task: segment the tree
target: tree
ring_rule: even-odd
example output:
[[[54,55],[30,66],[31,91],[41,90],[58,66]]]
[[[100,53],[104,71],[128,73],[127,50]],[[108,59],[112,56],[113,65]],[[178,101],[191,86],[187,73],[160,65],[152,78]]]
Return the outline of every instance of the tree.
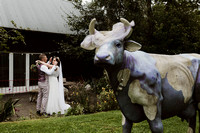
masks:
[[[137,26],[135,27],[134,32],[136,36],[133,37],[139,40],[140,40],[141,34],[145,33],[140,31],[145,31],[144,28],[146,26],[145,21],[145,17],[143,12],[144,2],[146,1],[122,0],[106,0],[108,1],[100,0],[93,0],[93,2],[87,5],[82,5],[82,1],[72,0],[68,0],[72,2],[73,2],[74,6],[80,11],[80,15],[68,15],[67,17],[68,23],[71,27],[71,30],[76,31],[78,35],[84,35],[88,34],[88,27],[91,20],[91,19],[96,18],[97,20],[97,24],[95,25],[96,29],[101,30],[111,30],[113,24],[120,21],[118,20],[122,17],[123,17],[130,21],[134,20]],[[137,28],[142,26],[142,29]]]
[[[16,44],[20,42],[23,42],[21,43],[25,44],[24,39],[24,38],[21,33],[17,30],[13,29],[6,29],[2,27],[0,27],[0,51],[4,51],[4,52],[9,50],[9,46]],[[17,28],[16,23],[15,25],[14,21],[11,21],[11,22],[15,27],[16,28]]]
[[[134,20],[136,24],[132,35],[130,38],[142,44],[143,46],[143,50],[149,52],[161,53],[172,54],[186,52],[199,52],[200,47],[199,42],[200,42],[199,37],[200,32],[198,0],[140,0],[106,0],[108,1],[100,0],[95,0],[90,4],[82,6],[82,1],[70,0],[80,12],[80,16],[72,15],[74,16],[68,16],[69,24],[73,30],[77,31],[78,35],[84,35],[88,34],[88,25],[91,19],[95,17],[98,22],[96,25],[96,29],[101,30],[109,30],[114,23],[118,22],[120,17],[123,17],[130,21]],[[83,36],[79,41],[83,40]]]
[[[197,1],[173,0],[159,0],[161,1],[157,1],[157,2],[153,8],[154,19],[155,23],[155,27],[154,36],[155,40],[153,41],[154,45],[154,52],[161,53],[174,54],[188,52],[186,53],[193,52],[197,52],[197,54],[200,50],[200,44],[199,46],[200,40],[199,36],[200,34],[200,24],[199,19],[200,19]]]

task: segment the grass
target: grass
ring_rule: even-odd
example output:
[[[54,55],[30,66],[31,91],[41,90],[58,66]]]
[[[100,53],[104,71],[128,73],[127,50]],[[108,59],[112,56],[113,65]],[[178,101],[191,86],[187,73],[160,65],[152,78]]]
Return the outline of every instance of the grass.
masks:
[[[108,112],[104,112],[86,115],[73,116],[61,117],[55,117],[40,119],[11,122],[6,122],[0,123],[0,132],[3,133],[57,133],[118,133],[122,132],[121,121],[121,112],[119,111],[110,111]],[[186,133],[187,131],[188,125],[185,121],[181,122],[180,118],[176,117],[174,117],[163,121],[164,129],[164,133]],[[140,123],[134,123],[133,126],[132,132],[137,133],[151,133],[147,121],[144,121]]]

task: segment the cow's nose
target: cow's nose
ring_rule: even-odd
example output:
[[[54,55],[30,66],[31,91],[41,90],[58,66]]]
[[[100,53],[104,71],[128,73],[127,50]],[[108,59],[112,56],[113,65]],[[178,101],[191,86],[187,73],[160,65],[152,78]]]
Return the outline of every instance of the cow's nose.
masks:
[[[111,58],[110,54],[106,53],[97,53],[95,57],[96,60],[103,61],[107,61],[111,59]]]

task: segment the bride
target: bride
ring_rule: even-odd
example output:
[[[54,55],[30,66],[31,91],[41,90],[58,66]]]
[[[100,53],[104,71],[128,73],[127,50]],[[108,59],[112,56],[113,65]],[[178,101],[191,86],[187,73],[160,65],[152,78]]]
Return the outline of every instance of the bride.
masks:
[[[62,66],[59,57],[54,57],[52,63],[53,65],[49,64],[41,61],[39,62],[51,69],[52,67],[55,63],[56,64],[55,62],[59,62],[58,63],[55,70],[52,75],[48,76],[49,78],[49,94],[46,109],[46,113],[52,115],[54,113],[58,114],[60,112],[62,114],[66,113],[70,107],[70,105],[65,103],[64,94],[63,79],[62,70]],[[58,77],[57,79],[58,75],[59,76],[59,80],[58,81]],[[59,66],[61,67],[58,67]]]

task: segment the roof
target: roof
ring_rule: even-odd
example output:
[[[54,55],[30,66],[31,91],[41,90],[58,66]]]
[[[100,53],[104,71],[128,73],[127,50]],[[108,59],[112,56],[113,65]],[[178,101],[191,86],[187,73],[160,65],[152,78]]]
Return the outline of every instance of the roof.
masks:
[[[80,13],[73,7],[72,3],[67,0],[0,0],[0,27],[11,28],[16,28],[11,22],[12,20],[17,26],[17,28],[27,29],[29,29],[35,31],[49,32],[53,33],[68,34],[73,34],[66,22],[67,15],[65,15],[73,12],[76,15]]]

